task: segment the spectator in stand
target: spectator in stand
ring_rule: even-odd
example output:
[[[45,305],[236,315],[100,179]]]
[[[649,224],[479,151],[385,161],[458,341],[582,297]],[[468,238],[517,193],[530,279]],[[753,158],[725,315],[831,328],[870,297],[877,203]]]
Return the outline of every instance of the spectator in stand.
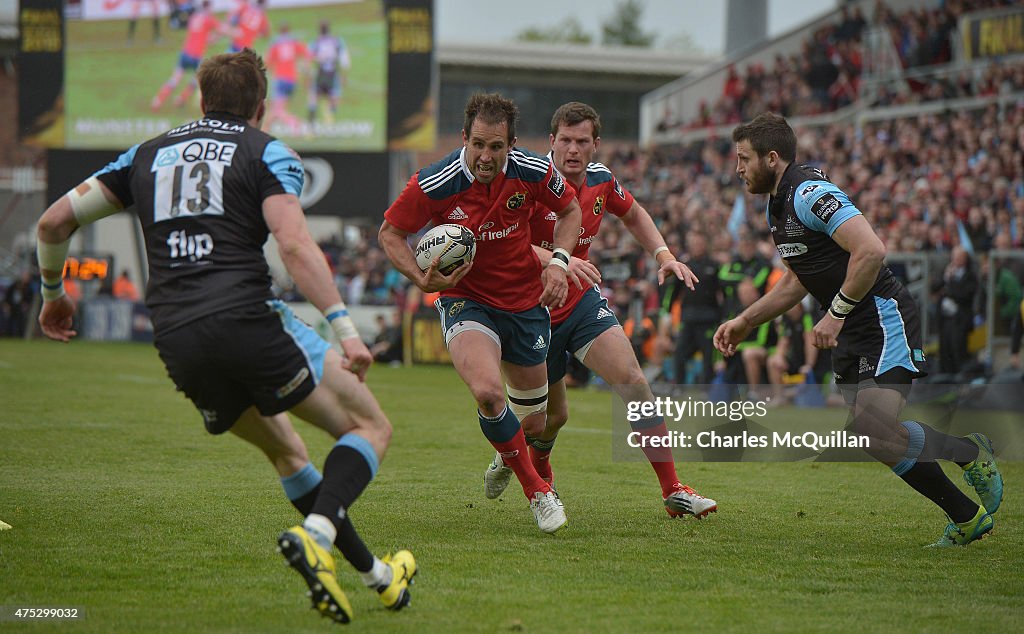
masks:
[[[4,298],[4,311],[7,316],[7,324],[6,337],[24,337],[36,292],[34,285],[32,272],[25,268],[13,283],[7,288]]]
[[[139,291],[132,281],[128,270],[124,269],[121,273],[115,280],[113,284],[112,292],[113,298],[134,302],[138,301],[140,297]]]
[[[667,318],[669,314],[678,313],[678,329],[675,337],[674,362],[674,381],[680,385],[687,381],[686,365],[697,352],[701,352],[702,363],[699,383],[706,385],[712,383],[714,350],[711,337],[720,322],[723,299],[719,284],[717,263],[710,258],[707,247],[707,238],[702,232],[692,231],[687,234],[687,245],[686,256],[683,260],[701,282],[692,291],[683,283],[674,281],[665,287],[662,309],[663,314],[662,327],[666,335],[673,320]]]
[[[760,389],[761,381],[766,369],[766,360],[777,344],[777,332],[773,321],[767,321],[752,329],[747,338],[736,346],[738,354],[727,359],[728,375],[733,382],[745,382],[748,387],[747,400],[760,400],[761,396]],[[762,294],[751,278],[745,278],[737,285],[737,294],[740,310],[747,308],[761,298]]]
[[[1005,259],[996,261],[997,270],[995,286],[995,297],[998,320],[1008,324],[1010,341],[1010,355],[1009,364],[1013,369],[1021,370],[1020,354],[1022,339],[1024,335],[1024,292],[1020,270],[1024,260]],[[994,242],[998,250],[1011,250],[1011,239],[1008,233],[999,233]]]
[[[377,315],[376,320],[378,332],[370,348],[371,353],[376,361],[386,363],[400,363],[403,358],[402,312],[396,309],[392,315],[392,320],[390,325],[383,315]]]
[[[973,303],[978,281],[970,256],[963,247],[958,246],[953,249],[951,259],[944,272],[939,288],[939,311],[940,327],[939,368],[941,373],[954,374],[960,371],[969,359],[968,350],[968,339],[973,320]]]

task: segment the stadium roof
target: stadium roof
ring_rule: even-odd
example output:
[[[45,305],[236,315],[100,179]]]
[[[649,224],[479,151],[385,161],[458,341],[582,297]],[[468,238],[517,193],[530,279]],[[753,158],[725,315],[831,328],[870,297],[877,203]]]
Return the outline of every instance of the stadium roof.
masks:
[[[644,75],[651,77],[681,77],[716,61],[718,57],[700,53],[673,51],[649,48],[593,46],[520,42],[493,44],[437,44],[437,62],[443,66],[514,69],[519,70],[568,71],[598,74]]]

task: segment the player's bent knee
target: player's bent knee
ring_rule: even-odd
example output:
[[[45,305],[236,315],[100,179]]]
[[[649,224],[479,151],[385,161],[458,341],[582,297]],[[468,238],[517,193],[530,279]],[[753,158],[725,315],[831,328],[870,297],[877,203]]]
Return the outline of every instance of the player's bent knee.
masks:
[[[500,386],[479,386],[481,387],[470,386],[470,390],[480,410],[487,416],[495,416],[501,413],[505,402],[505,395]]]
[[[552,412],[549,410],[546,423],[546,430],[549,432],[558,431],[568,422],[568,411],[563,409],[558,411]]]

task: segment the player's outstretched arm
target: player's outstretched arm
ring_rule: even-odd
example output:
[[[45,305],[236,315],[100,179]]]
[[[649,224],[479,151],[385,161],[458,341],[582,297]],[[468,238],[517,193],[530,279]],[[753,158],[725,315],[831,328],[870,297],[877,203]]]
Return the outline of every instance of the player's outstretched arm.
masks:
[[[90,177],[52,204],[40,218],[37,228],[37,254],[41,277],[41,295],[44,302],[39,317],[40,328],[47,337],[66,343],[77,334],[72,328],[72,320],[76,308],[74,302],[65,294],[63,284],[63,272],[72,234],[81,226],[98,220],[120,210],[122,205],[115,195],[95,177]]]
[[[713,339],[714,346],[727,357],[735,353],[739,343],[743,341],[752,329],[781,315],[803,299],[808,291],[788,268],[783,275],[771,290],[744,310],[736,317],[722,324],[717,330]]]
[[[666,245],[665,240],[647,211],[638,203],[634,200],[629,210],[621,218],[624,225],[645,250],[655,258],[659,265],[658,276],[658,282],[661,286],[669,276],[674,275],[680,280],[684,282],[690,290],[695,290],[695,285],[699,280],[686,264],[678,261]]]
[[[297,196],[288,193],[269,196],[263,202],[263,214],[268,227],[276,239],[282,261],[301,292],[327,319],[336,333],[345,355],[345,367],[363,380],[373,360],[348,314],[331,274],[324,254],[309,232],[303,211]]]

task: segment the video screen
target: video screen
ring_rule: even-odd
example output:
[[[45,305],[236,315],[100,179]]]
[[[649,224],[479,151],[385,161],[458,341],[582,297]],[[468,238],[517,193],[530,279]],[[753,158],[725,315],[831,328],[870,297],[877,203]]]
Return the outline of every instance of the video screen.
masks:
[[[382,0],[81,0],[76,11],[69,10],[66,31],[65,66],[65,148],[126,148],[200,116],[199,92],[195,84],[195,69],[202,58],[248,46],[262,55],[268,69],[267,114],[263,129],[298,150],[346,151],[383,151],[387,144],[387,31]]]

